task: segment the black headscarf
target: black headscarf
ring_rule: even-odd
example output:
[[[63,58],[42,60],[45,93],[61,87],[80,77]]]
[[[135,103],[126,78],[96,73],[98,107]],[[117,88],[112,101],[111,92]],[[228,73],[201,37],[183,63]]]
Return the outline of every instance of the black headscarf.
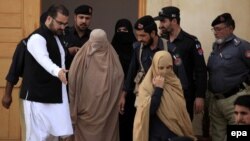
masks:
[[[134,35],[132,25],[130,21],[126,19],[121,19],[117,21],[115,28],[115,32],[114,36],[112,40],[112,44],[114,48],[119,56],[120,61],[122,65],[125,75],[126,77],[127,72],[130,62],[132,56],[133,48],[132,44],[136,41],[136,39]],[[118,32],[118,29],[121,27],[125,27],[128,31],[129,32]]]

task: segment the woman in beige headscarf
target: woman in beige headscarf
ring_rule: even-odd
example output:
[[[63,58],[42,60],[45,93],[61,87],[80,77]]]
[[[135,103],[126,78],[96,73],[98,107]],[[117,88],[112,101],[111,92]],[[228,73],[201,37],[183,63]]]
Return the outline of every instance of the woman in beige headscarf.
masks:
[[[167,140],[174,137],[179,136],[187,136],[195,140],[193,134],[191,121],[188,114],[186,110],[185,101],[183,94],[181,85],[179,80],[174,73],[172,69],[172,60],[171,56],[168,52],[164,51],[159,51],[154,55],[153,59],[152,64],[146,75],[139,88],[139,92],[136,99],[135,105],[137,109],[134,124],[134,131],[133,141],[158,141]]]
[[[118,105],[119,95],[123,81],[123,71],[119,61],[119,59],[115,51],[111,45],[108,41],[105,31],[100,29],[96,29],[91,32],[89,39],[78,52],[75,56],[69,71],[69,90],[70,104],[71,116],[74,129],[74,133],[73,140],[78,141],[119,141],[118,117],[119,111]]]

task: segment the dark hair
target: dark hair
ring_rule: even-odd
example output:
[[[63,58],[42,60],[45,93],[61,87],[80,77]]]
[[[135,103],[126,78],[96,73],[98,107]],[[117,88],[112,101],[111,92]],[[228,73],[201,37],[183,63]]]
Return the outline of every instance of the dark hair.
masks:
[[[64,15],[65,16],[69,16],[69,12],[67,8],[63,5],[61,4],[57,4],[59,5],[53,4],[55,5],[50,6],[47,12],[49,17],[50,15],[52,18],[56,18],[57,16],[57,14],[58,12]]]
[[[48,14],[49,13],[45,12],[41,14],[43,15],[40,16],[40,25],[44,24],[47,18]]]
[[[240,96],[235,100],[234,105],[238,105],[246,107],[250,109],[250,95],[242,95],[244,96]]]
[[[180,17],[174,17],[172,18],[171,17],[167,18],[171,21],[174,19],[178,20],[177,21],[177,24],[180,25]]]

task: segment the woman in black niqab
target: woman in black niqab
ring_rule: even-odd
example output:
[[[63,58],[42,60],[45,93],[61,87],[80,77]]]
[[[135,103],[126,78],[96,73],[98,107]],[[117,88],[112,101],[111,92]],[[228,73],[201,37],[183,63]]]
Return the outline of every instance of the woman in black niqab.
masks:
[[[125,76],[126,77],[129,66],[132,56],[133,48],[133,44],[136,40],[133,30],[131,22],[127,19],[121,19],[117,21],[115,28],[115,32],[114,36],[112,40],[112,44],[114,48],[119,56],[120,61],[122,65],[122,66]]]
[[[133,44],[136,40],[135,35],[134,36],[132,25],[130,21],[126,19],[121,19],[117,21],[115,28],[115,32],[114,36],[112,40],[112,44],[114,48],[119,56],[119,59],[121,63],[124,73],[124,78],[126,78],[128,71],[129,65],[132,57],[133,51]],[[125,109],[124,114],[120,114],[119,117],[119,123],[120,141],[132,141],[133,125],[134,118],[136,109],[135,110],[134,104],[135,100],[135,96],[132,91],[127,94],[126,98]]]

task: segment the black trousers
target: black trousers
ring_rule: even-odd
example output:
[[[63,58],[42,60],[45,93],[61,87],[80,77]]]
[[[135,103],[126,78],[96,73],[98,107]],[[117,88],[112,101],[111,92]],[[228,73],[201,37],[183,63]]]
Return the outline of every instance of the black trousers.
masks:
[[[120,141],[132,141],[133,139],[133,126],[134,120],[136,109],[134,106],[135,98],[135,94],[131,93],[128,93],[126,97],[125,110],[124,114],[123,115],[119,115],[119,129],[120,137]]]
[[[184,95],[186,103],[186,107],[191,120],[193,120],[194,108],[194,103],[195,99],[194,92],[192,92],[192,91],[188,89],[189,90],[184,90]]]

